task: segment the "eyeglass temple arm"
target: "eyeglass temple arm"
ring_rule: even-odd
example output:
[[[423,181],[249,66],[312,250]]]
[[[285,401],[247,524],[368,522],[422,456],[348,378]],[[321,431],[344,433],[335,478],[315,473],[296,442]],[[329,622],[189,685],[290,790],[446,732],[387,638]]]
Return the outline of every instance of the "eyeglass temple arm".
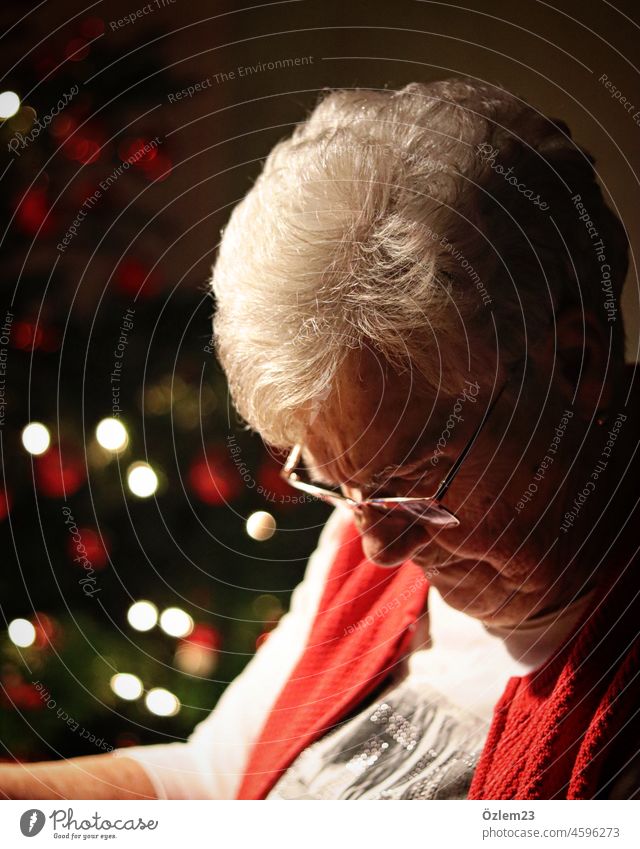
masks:
[[[487,409],[482,419],[446,476],[442,481],[434,497],[434,501],[443,498],[459,469],[472,447],[476,439],[486,422],[492,411],[498,402],[508,382],[507,379]]]
[[[438,489],[433,497],[434,500],[439,500],[443,498],[456,475],[491,413],[498,402],[510,379],[507,379],[485,412],[485,414],[446,476],[439,485]],[[280,474],[286,478],[290,477],[299,461],[302,450],[302,444],[299,443],[294,446]]]
[[[302,445],[298,442],[292,449],[281,471],[282,476],[288,477],[295,469],[299,461],[302,449]]]

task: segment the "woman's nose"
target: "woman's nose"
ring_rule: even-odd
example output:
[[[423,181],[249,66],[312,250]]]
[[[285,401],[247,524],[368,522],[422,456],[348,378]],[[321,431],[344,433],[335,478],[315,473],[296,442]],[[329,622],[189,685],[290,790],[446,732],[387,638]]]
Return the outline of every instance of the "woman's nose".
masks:
[[[392,567],[411,559],[415,553],[429,542],[429,535],[411,518],[402,517],[397,514],[384,513],[371,507],[363,507],[354,511],[356,525],[361,535],[364,555],[373,562],[384,567]]]

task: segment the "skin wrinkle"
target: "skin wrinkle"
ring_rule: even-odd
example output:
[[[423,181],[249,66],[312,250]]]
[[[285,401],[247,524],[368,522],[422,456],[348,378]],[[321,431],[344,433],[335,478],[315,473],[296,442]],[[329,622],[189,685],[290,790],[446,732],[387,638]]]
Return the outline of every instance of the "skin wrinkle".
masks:
[[[367,394],[376,401],[376,405],[362,431],[355,438],[355,442],[348,447],[351,452],[360,440],[366,441],[369,428],[379,414],[383,400],[383,393],[379,392],[378,381],[372,380],[372,374],[375,369],[380,383],[385,386],[389,379],[394,379],[395,371],[370,348],[366,346],[360,351],[350,352],[334,385],[327,406],[338,421],[357,414],[357,410],[349,407],[352,402],[354,384],[351,376],[355,371],[357,378],[356,384],[360,397]],[[388,463],[375,472],[370,471],[364,476],[364,470],[356,464],[354,473],[347,472],[337,478],[344,483],[358,485],[352,476],[363,475],[365,481],[360,483],[361,491],[372,491],[381,486],[389,472],[401,468],[408,470],[425,462],[424,451],[425,438],[424,432],[432,420],[436,406],[436,399],[432,398],[430,410],[422,429],[400,454],[403,459]],[[382,445],[372,460],[372,465],[388,442],[392,440],[409,405],[416,402],[412,396],[421,397],[422,393],[416,387],[413,372],[410,372],[409,385],[401,407],[397,411],[397,420],[392,428],[385,422],[384,429],[388,432]],[[317,478],[329,484],[335,483],[309,451],[308,445],[302,450],[308,466]],[[410,464],[407,459],[419,453],[419,459]],[[446,458],[443,458],[441,478],[446,472]],[[416,495],[431,495],[432,491],[422,492],[415,491]],[[398,447],[394,445],[393,456],[397,456]],[[350,375],[346,380],[340,379],[340,375]],[[334,462],[338,462],[339,455],[334,453]],[[393,494],[415,494],[397,491]]]
[[[521,395],[513,387],[507,388],[442,503],[462,519],[460,528],[439,531],[413,518],[381,514],[368,507],[354,514],[366,557],[387,568],[410,559],[426,570],[439,568],[431,581],[451,605],[491,625],[510,626],[538,614],[559,608],[595,582],[590,573],[609,536],[605,531],[573,563],[570,542],[558,534],[563,515],[599,455],[604,429],[588,427],[599,402],[611,403],[611,381],[603,382],[601,341],[595,335],[575,342],[575,317],[558,318],[558,336],[537,344]],[[371,354],[364,352],[355,371],[361,380],[353,381],[353,362],[339,372],[335,391],[305,436],[306,456],[336,482],[341,480],[343,493],[359,498],[356,485],[382,469],[399,465],[411,449],[424,447],[427,460],[451,408],[451,397],[439,397],[412,376],[381,369]],[[381,495],[430,495],[445,472],[445,460],[453,462],[486,409],[491,388],[478,377],[481,388],[477,404],[469,405],[452,436],[426,489],[411,481],[394,480]],[[537,495],[519,517],[514,508],[546,452],[553,429],[576,395],[575,416],[556,458],[540,483]],[[582,514],[586,529],[598,517],[616,477],[613,473],[599,481],[597,492]],[[563,376],[567,363],[574,362],[576,345],[584,354],[586,365],[578,388]],[[586,433],[585,447],[578,462],[574,454]],[[341,416],[337,416],[331,399],[341,397]],[[427,424],[424,420],[425,407],[434,410]],[[567,470],[571,473],[563,486],[559,485]],[[624,458],[621,438],[617,453]],[[532,440],[524,456],[522,450]]]

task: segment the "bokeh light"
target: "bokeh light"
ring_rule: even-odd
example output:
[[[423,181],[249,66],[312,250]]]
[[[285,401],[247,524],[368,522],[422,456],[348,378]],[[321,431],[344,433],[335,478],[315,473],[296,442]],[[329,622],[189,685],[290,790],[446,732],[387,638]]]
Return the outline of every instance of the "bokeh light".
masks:
[[[179,711],[181,706],[177,697],[169,691],[160,687],[149,690],[145,699],[145,703],[149,711],[155,715],[168,717],[176,715]]]
[[[150,630],[157,624],[158,618],[158,609],[152,602],[145,600],[140,600],[131,605],[127,613],[127,618],[130,625],[136,630],[144,632]]]
[[[20,98],[14,91],[5,91],[0,94],[0,119],[6,119],[10,118],[17,113],[20,107]]]
[[[274,534],[276,530],[276,520],[271,514],[265,511],[256,511],[249,516],[246,523],[246,532],[251,538],[257,541],[265,541],[271,538]]]
[[[123,699],[132,701],[140,697],[143,692],[143,688],[142,681],[135,675],[128,673],[118,673],[113,675],[110,681],[110,685],[113,692],[118,696]]]
[[[128,443],[129,439],[127,431],[124,425],[117,418],[105,418],[100,421],[96,428],[96,438],[99,444],[104,448],[110,451],[117,452],[124,450]]]
[[[36,630],[32,623],[28,620],[23,618],[13,619],[8,626],[8,634],[11,641],[17,646],[23,648],[31,646],[36,641]]]
[[[45,453],[49,447],[51,442],[51,437],[48,428],[43,424],[39,422],[33,422],[26,425],[22,432],[22,442],[25,449],[30,453],[34,455],[40,455]]]
[[[160,626],[165,633],[171,636],[179,638],[185,637],[192,632],[194,625],[192,617],[183,610],[177,607],[172,607],[164,610],[160,617]]]
[[[156,491],[158,487],[158,478],[155,472],[150,465],[144,462],[138,462],[131,465],[127,472],[127,481],[130,491],[139,498],[146,498],[152,496]]]

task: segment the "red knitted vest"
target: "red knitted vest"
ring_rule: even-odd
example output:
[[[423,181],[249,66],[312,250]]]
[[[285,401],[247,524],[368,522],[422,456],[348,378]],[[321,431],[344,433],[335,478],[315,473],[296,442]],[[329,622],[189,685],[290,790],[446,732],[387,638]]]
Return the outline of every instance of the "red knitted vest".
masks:
[[[542,667],[527,676],[510,678],[499,702],[470,788],[469,799],[593,798],[603,781],[603,766],[609,758],[607,774],[615,772],[610,762],[619,730],[630,729],[637,699],[637,678],[640,667],[640,597],[630,565],[601,595],[595,607],[587,612],[573,633]],[[410,561],[390,570],[376,566],[364,557],[357,528],[350,522],[331,568],[305,649],[275,703],[250,754],[237,799],[262,799],[302,750],[332,728],[382,683],[409,648],[415,621],[425,609],[428,584],[421,569]]]

